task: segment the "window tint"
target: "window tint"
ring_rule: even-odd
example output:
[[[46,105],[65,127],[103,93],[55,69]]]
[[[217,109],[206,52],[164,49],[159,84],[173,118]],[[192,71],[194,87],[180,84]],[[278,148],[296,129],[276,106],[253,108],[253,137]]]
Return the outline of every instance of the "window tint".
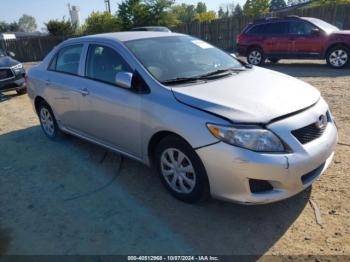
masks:
[[[278,35],[287,34],[288,32],[288,23],[286,22],[280,22],[276,23],[269,23],[265,25],[265,32],[263,33],[269,34],[273,34]]]
[[[90,45],[88,53],[86,71],[86,76],[93,79],[100,80],[104,82],[115,84],[115,77],[118,72],[131,72],[132,70],[126,62],[117,52],[112,49],[108,47],[97,45]]]
[[[255,25],[250,28],[247,33],[247,34],[252,35],[256,35],[263,34],[265,30],[265,25],[263,24],[261,25]]]
[[[54,58],[50,66],[50,70],[55,70],[59,72],[62,72],[76,75],[78,74],[79,64],[83,45],[76,45],[74,46],[68,47],[61,50],[59,52],[58,56]]]
[[[308,35],[312,34],[312,29],[315,27],[311,25],[311,24],[299,21],[291,21],[290,24],[289,29],[289,33],[295,35]]]

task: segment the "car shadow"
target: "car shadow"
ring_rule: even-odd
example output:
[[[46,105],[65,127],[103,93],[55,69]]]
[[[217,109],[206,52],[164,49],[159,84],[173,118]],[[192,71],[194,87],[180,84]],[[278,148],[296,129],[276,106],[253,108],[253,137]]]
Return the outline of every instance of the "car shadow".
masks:
[[[2,209],[7,211],[2,216],[2,226],[14,230],[10,233],[13,244],[8,247],[4,245],[0,248],[8,254],[16,254],[16,250],[21,250],[22,254],[185,254],[250,255],[252,261],[265,254],[285,233],[299,216],[308,202],[311,192],[311,188],[290,199],[273,204],[257,206],[245,206],[213,200],[195,205],[185,204],[173,198],[167,193],[153,170],[139,163],[73,137],[69,136],[58,142],[53,142],[44,136],[39,126],[29,128],[0,135],[0,143],[4,157],[0,158],[0,193],[2,200]]]
[[[10,92],[3,92],[5,93],[0,92],[0,103],[3,102],[7,101],[17,96],[21,96],[15,92],[14,94],[12,91],[8,91]]]
[[[263,67],[296,77],[342,77],[350,75],[350,68],[339,69],[335,69],[331,68],[324,62],[320,63],[316,61],[304,62],[295,61],[291,62],[287,60],[284,63],[283,59],[280,63],[274,64],[267,62]]]

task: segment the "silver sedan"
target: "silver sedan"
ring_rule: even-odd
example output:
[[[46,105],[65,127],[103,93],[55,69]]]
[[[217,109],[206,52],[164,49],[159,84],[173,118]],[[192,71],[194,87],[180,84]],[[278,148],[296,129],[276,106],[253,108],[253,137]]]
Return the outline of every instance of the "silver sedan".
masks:
[[[310,85],[289,76],[261,68],[248,65],[219,49],[201,40],[181,34],[157,32],[123,32],[70,39],[57,46],[39,65],[30,69],[28,73],[28,92],[39,118],[44,133],[51,139],[57,139],[64,133],[69,133],[117,152],[156,168],[165,187],[174,197],[187,202],[196,202],[211,197],[247,204],[269,203],[290,197],[309,187],[327,168],[332,161],[337,141],[337,131],[331,112],[318,91]]]

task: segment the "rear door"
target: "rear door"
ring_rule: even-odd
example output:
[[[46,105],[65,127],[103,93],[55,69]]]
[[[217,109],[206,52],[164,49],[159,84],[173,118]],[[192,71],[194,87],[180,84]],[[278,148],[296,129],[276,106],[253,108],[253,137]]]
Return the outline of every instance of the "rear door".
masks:
[[[44,83],[48,88],[44,89],[47,93],[46,97],[49,99],[49,103],[53,109],[57,119],[64,127],[71,129],[79,129],[79,98],[80,100],[82,86],[81,81],[81,76],[79,75],[84,45],[82,44],[76,44],[64,47],[58,51],[58,52],[53,58],[48,68],[47,74],[45,76]]]
[[[289,36],[293,44],[293,53],[295,57],[307,57],[314,58],[321,56],[323,49],[324,35],[315,33],[313,29],[318,28],[307,21],[299,20],[301,21],[290,21],[289,30]]]
[[[284,56],[284,55],[289,53],[292,49],[292,43],[288,35],[288,22],[284,22],[283,21],[279,22],[273,22],[265,24],[264,31],[264,33],[266,37],[264,40],[265,51],[266,55],[280,56]]]

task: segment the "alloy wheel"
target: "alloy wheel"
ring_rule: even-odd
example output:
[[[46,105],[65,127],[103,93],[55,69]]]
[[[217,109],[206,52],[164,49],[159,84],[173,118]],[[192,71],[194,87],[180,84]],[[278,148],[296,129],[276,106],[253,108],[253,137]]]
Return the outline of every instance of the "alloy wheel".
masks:
[[[348,56],[347,52],[341,49],[337,49],[330,53],[329,58],[329,62],[330,62],[332,66],[337,67],[341,67],[345,65],[346,64],[348,60]]]
[[[176,191],[178,193],[184,194],[188,194],[192,192],[195,187],[196,183],[196,176],[193,165],[189,159],[184,153],[177,149],[173,148],[169,148],[162,153],[161,158],[161,172],[165,180],[172,190]]]
[[[51,137],[54,136],[55,131],[55,127],[53,117],[48,109],[44,107],[42,107],[40,111],[40,121],[43,128],[43,129],[47,135]]]
[[[260,52],[257,50],[253,50],[253,51],[249,53],[248,59],[249,63],[254,65],[258,65],[260,64],[262,60],[262,56],[261,52]]]

